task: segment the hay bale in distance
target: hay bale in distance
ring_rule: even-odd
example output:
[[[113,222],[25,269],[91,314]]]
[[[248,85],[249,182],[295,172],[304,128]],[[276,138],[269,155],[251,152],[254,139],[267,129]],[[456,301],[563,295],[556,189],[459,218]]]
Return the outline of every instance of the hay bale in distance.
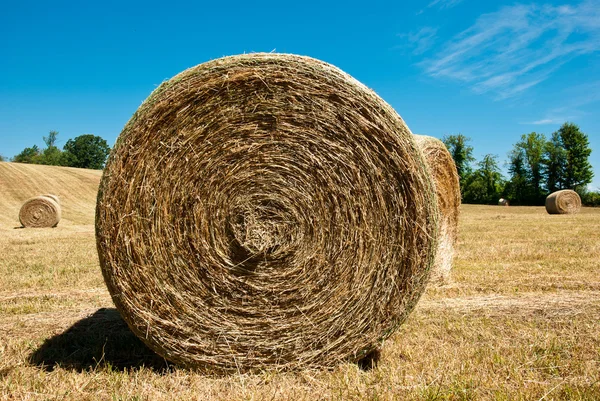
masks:
[[[548,195],[545,202],[546,211],[550,214],[571,214],[579,212],[581,207],[581,199],[577,192],[570,190],[559,190]]]
[[[114,302],[127,324],[150,348],[171,361],[203,370],[223,372],[333,367],[343,361],[358,361],[374,350],[404,321],[423,291],[434,256],[438,214],[433,186],[424,160],[408,128],[394,110],[370,90],[332,65],[306,57],[278,54],[251,54],[216,59],[182,72],[156,89],[135,113],[118,138],[102,176],[96,211],[97,245],[104,277]]]
[[[415,135],[416,142],[422,151],[430,169],[436,189],[438,207],[441,214],[437,253],[430,280],[432,284],[442,284],[448,281],[453,262],[454,250],[458,236],[458,223],[461,200],[459,178],[454,160],[442,141],[433,137],[422,135]]]
[[[54,199],[47,196],[37,196],[26,201],[22,206],[19,213],[19,219],[22,226],[28,228],[37,228],[56,227],[61,219],[61,207]]]
[[[507,199],[501,198],[500,198],[498,202],[498,205],[501,206],[509,206],[509,201]]]

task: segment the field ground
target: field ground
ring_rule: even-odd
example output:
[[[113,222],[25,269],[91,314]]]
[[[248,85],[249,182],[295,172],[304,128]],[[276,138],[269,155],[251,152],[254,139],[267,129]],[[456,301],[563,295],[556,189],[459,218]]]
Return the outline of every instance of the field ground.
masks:
[[[142,345],[129,331],[114,308],[103,283],[96,254],[93,222],[95,195],[100,173],[93,171],[0,163],[0,399],[97,400],[177,400],[181,399],[218,400],[314,400],[318,399],[397,400],[599,400],[600,392],[600,209],[585,208],[575,216],[549,216],[542,207],[462,206],[460,239],[452,282],[439,288],[429,288],[410,318],[385,345],[379,365],[367,372],[350,363],[329,372],[312,371],[212,377],[171,366]],[[18,209],[25,198],[57,189],[63,205],[63,220],[55,229],[18,229]]]

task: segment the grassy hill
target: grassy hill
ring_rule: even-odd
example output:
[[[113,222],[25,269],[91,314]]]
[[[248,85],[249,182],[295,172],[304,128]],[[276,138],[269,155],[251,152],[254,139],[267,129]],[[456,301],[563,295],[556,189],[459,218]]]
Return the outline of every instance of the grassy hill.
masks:
[[[18,217],[21,206],[29,198],[44,194],[54,194],[60,196],[62,211],[62,219],[59,225],[86,225],[94,223],[94,214],[97,192],[102,171],[65,167],[39,165],[16,163],[0,162],[0,229],[12,229],[20,225]]]

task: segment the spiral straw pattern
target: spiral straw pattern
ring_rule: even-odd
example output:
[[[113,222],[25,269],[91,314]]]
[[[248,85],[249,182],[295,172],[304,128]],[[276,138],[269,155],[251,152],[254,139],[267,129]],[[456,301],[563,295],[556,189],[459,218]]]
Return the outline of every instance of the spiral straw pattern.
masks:
[[[37,196],[26,201],[22,206],[19,213],[19,219],[22,226],[26,228],[37,228],[56,227],[60,221],[61,217],[61,208],[59,203],[55,199],[48,196]]]
[[[559,190],[548,195],[545,202],[546,211],[550,214],[569,214],[578,213],[580,210],[582,205],[580,196],[574,190]]]
[[[101,183],[97,202],[96,235],[102,270],[113,301],[132,330],[156,352],[175,363],[215,372],[325,368],[347,361],[357,361],[376,348],[404,321],[423,291],[435,253],[438,214],[433,185],[422,155],[406,125],[393,109],[370,90],[332,65],[307,57],[279,54],[250,54],[217,59],[182,72],[156,89],[128,122],[111,153]]]

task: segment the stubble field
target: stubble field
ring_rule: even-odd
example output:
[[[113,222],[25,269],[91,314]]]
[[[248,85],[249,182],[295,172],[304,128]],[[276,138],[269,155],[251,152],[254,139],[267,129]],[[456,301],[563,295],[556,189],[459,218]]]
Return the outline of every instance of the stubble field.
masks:
[[[349,400],[470,400],[600,400],[600,209],[585,208],[576,216],[549,216],[542,207],[507,207],[462,205],[460,224],[460,237],[451,284],[428,289],[410,318],[385,345],[379,365],[367,371],[349,363],[331,371],[269,372],[253,375],[209,376],[172,366],[142,345],[122,322],[105,288],[96,255],[93,220],[95,197],[100,174],[96,171],[0,163],[0,398],[11,400],[57,399],[88,400],[314,400],[318,399]],[[19,229],[18,208],[27,197],[48,192],[59,194],[63,205],[63,220],[55,229]]]

